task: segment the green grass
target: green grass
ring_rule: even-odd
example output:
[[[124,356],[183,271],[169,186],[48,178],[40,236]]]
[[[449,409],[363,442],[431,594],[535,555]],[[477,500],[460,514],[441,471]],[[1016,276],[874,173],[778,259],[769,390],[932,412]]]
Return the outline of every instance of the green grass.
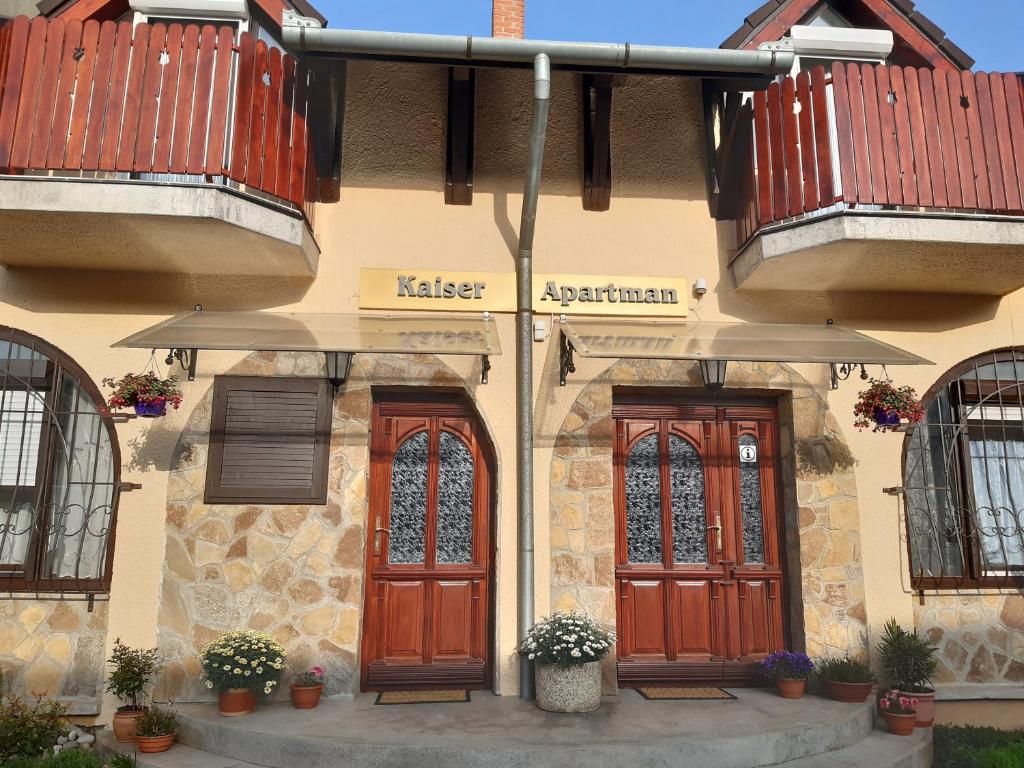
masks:
[[[935,726],[934,731],[934,768],[1024,768],[1024,731],[1006,731],[985,727],[963,727]]]

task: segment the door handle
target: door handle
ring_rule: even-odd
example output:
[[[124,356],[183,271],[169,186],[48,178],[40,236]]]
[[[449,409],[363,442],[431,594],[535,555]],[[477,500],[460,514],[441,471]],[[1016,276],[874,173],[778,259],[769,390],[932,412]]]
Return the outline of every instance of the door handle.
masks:
[[[378,528],[380,527],[374,529],[375,536],[374,539],[374,555],[382,555],[380,534],[383,533],[390,535],[391,531],[390,528]]]
[[[720,513],[716,512],[715,515],[715,524],[708,526],[709,529],[713,529],[716,533],[716,551],[722,551],[722,525]]]

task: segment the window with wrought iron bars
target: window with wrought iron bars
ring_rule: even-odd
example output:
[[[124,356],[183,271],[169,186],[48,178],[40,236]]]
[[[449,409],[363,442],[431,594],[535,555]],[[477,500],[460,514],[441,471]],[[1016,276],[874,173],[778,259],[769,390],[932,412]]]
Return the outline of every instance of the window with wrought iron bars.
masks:
[[[103,399],[98,389],[80,367],[64,353],[40,339],[22,331],[0,326],[0,593],[18,593],[95,595],[109,591],[119,477],[120,459],[112,421],[100,411]]]
[[[952,368],[925,396],[926,418],[907,434],[904,445],[904,491],[907,543],[913,589],[939,589],[1020,587],[1024,582],[1024,360],[1024,349],[1016,348],[988,352]]]

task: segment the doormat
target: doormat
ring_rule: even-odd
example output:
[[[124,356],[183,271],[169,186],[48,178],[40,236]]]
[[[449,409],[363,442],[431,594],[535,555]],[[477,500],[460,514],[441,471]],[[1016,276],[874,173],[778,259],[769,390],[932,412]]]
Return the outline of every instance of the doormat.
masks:
[[[636,687],[637,692],[646,699],[653,700],[723,700],[736,699],[735,696],[720,688],[714,687],[648,687]]]
[[[431,690],[392,690],[379,692],[375,701],[375,705],[388,705],[434,703],[457,703],[470,702],[470,691],[462,689],[433,689]]]

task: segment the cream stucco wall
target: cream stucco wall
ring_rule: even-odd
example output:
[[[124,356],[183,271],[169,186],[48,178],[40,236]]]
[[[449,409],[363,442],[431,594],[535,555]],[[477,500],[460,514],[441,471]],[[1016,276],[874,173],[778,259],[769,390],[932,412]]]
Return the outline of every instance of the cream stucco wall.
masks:
[[[472,207],[443,205],[445,74],[439,67],[363,63],[350,65],[341,201],[316,209],[316,236],[322,252],[316,279],[123,275],[115,273],[7,269],[0,272],[0,322],[37,335],[68,352],[96,380],[147,365],[146,352],[109,348],[119,338],[199,302],[209,309],[274,309],[341,312],[356,311],[360,267],[513,271],[530,112],[530,74],[486,69],[478,77],[475,193]],[[610,212],[582,211],[579,90],[577,78],[560,72],[554,76],[550,126],[534,252],[536,272],[677,275],[708,280],[709,294],[692,304],[692,317],[708,320],[823,323],[829,318],[931,359],[938,364],[889,372],[923,393],[943,370],[963,359],[992,348],[1018,343],[1024,292],[998,299],[924,295],[813,294],[804,292],[740,293],[733,288],[726,268],[733,248],[731,226],[712,221],[705,202],[703,132],[699,83],[686,79],[632,77],[615,90],[612,132],[613,195]],[[202,352],[196,382],[186,383],[184,409],[159,421],[135,421],[117,426],[125,466],[123,480],[142,483],[142,489],[124,494],[119,512],[113,581],[106,631],[107,648],[118,635],[131,645],[155,646],[165,559],[168,478],[173,452],[191,411],[211,387],[214,376],[240,364],[243,354]],[[901,437],[858,432],[851,428],[856,379],[829,393],[826,365],[804,365],[795,369],[826,400],[839,430],[858,460],[855,476],[868,629],[873,634],[890,615],[909,626],[916,619],[901,544],[897,500],[879,489],[900,483]],[[489,385],[474,387],[473,398],[494,439],[498,458],[497,687],[501,693],[515,693],[516,594],[514,353],[512,316],[496,317],[504,354],[493,359]],[[534,388],[538,427],[536,455],[536,609],[539,616],[551,608],[550,474],[554,439],[583,387],[613,363],[577,358],[577,371],[563,390],[557,383],[557,335],[534,345]],[[478,372],[476,360],[445,360],[469,383]],[[894,279],[915,280],[895,267]]]

